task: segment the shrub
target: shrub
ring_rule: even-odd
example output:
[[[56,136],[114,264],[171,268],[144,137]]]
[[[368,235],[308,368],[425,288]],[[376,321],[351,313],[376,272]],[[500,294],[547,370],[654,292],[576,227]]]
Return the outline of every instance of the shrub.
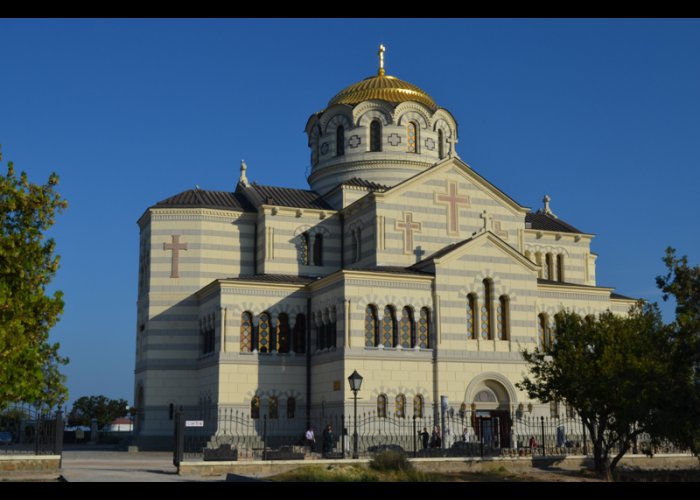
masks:
[[[385,451],[378,454],[369,462],[370,469],[371,468],[378,471],[401,471],[406,472],[413,471],[413,465],[408,460],[405,454],[395,451]]]

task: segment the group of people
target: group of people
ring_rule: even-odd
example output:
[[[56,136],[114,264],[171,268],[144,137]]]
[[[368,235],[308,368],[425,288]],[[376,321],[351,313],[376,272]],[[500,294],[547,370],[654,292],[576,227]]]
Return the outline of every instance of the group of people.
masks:
[[[442,445],[442,437],[439,425],[435,425],[430,435],[425,427],[418,433],[421,440],[422,447],[423,449],[434,448],[440,448]],[[469,428],[465,427],[462,434],[462,442],[469,442],[470,438]],[[449,436],[449,429],[445,430],[446,440]]]
[[[335,447],[336,437],[330,424],[328,424],[324,429],[322,435],[322,455],[327,456],[334,452],[333,451]],[[309,451],[314,451],[316,448],[316,442],[314,430],[312,426],[310,426],[305,433],[304,437],[305,439],[305,445],[309,447]],[[349,452],[349,445],[347,429],[343,429],[343,448],[346,454]]]

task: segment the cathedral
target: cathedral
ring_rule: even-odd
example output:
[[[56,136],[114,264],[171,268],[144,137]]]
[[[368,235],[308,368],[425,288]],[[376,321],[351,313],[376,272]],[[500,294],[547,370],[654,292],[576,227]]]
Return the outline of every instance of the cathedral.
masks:
[[[143,439],[169,439],[173,431],[173,408],[211,405],[301,422],[316,411],[351,414],[353,400],[347,378],[355,370],[363,376],[359,408],[402,417],[434,415],[443,397],[453,407],[468,407],[494,415],[526,406],[536,414],[551,411],[515,387],[526,371],[520,350],[552,342],[554,315],[564,307],[586,316],[608,310],[625,314],[634,300],[596,285],[596,254],[590,250],[593,234],[579,230],[553,213],[548,195],[538,211],[521,205],[464,162],[457,153],[458,125],[454,117],[421,88],[384,72],[384,47],[380,45],[378,73],[345,88],[332,97],[324,109],[311,115],[305,125],[311,162],[307,172],[308,190],[255,184],[254,169],[241,162],[238,183],[218,191],[190,189],[151,205],[139,219],[140,247],[136,338],[135,403],[138,410],[137,431]]]

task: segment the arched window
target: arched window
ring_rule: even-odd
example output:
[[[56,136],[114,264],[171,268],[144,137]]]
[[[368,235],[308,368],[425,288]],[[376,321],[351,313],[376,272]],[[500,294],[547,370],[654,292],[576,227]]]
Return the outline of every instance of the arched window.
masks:
[[[251,352],[253,348],[253,318],[251,313],[246,311],[242,313],[241,317],[240,336],[240,352]]]
[[[288,398],[287,399],[287,404],[286,411],[287,419],[294,419],[295,417],[295,412],[296,404],[295,399],[294,397],[290,397]]]
[[[557,257],[557,275],[558,281],[563,282],[565,281],[564,274],[564,255],[562,254],[558,254]]]
[[[251,418],[254,419],[259,419],[260,417],[260,397],[258,396],[254,396],[251,401]]]
[[[306,319],[304,314],[297,314],[295,324],[293,332],[293,339],[294,345],[293,350],[297,353],[305,353],[306,337]]]
[[[537,320],[538,328],[538,338],[540,346],[540,349],[544,349],[548,347],[549,339],[549,335],[548,320],[546,314],[540,313],[538,316],[538,322]]]
[[[509,336],[509,300],[507,296],[503,295],[499,297],[497,309],[497,338],[500,340],[508,340]]]
[[[536,252],[535,255],[535,263],[539,265],[540,267],[538,271],[538,278],[544,278],[546,269],[545,269],[543,261],[543,257],[541,252]]]
[[[370,125],[370,152],[377,152],[381,151],[381,136],[382,132],[381,128],[381,123],[377,120],[373,120]]]
[[[395,414],[396,418],[405,418],[405,414],[406,400],[405,396],[402,394],[396,395],[395,404]]]
[[[299,263],[303,265],[310,265],[309,255],[310,255],[309,251],[310,245],[309,234],[305,232],[298,237],[300,237],[299,254]]]
[[[399,327],[400,333],[399,341],[402,348],[409,348],[415,345],[415,323],[413,314],[413,310],[409,307],[404,307],[403,309]]]
[[[551,401],[550,404],[550,417],[553,418],[559,418],[560,414],[559,413],[559,401],[555,399],[555,400]]]
[[[379,344],[378,319],[377,306],[370,304],[366,307],[365,316],[365,346],[370,347],[376,346]]]
[[[467,331],[469,339],[477,339],[476,333],[477,331],[476,324],[477,299],[475,294],[471,293],[467,296]]]
[[[377,416],[380,418],[386,418],[387,414],[387,397],[382,394],[377,397]]]
[[[136,405],[137,416],[136,417],[136,424],[137,430],[142,430],[145,420],[145,404],[144,389],[142,385],[139,385],[137,392]]]
[[[270,315],[265,312],[260,315],[258,323],[258,352],[263,353],[270,352]]]
[[[268,403],[268,417],[271,419],[278,419],[279,417],[278,400],[278,396],[270,396]]]
[[[418,347],[426,349],[430,347],[430,311],[427,307],[423,307],[420,311],[420,315],[418,333]]]
[[[550,325],[549,334],[549,343],[550,347],[555,346],[557,334],[563,326],[564,317],[561,312],[554,315],[554,321],[553,325]]]
[[[278,352],[283,353],[288,353],[290,349],[289,326],[289,321],[287,313],[281,313],[278,315],[277,336],[277,348]]]
[[[384,315],[382,321],[382,344],[386,347],[397,346],[397,333],[395,312],[393,306],[386,306],[384,310]]]
[[[327,348],[326,341],[327,319],[327,314],[324,318],[324,313],[320,312],[317,315],[317,322],[316,320],[317,327],[317,349],[321,350]]]
[[[321,233],[317,233],[314,240],[313,259],[314,265],[321,266],[323,265],[323,236]]]
[[[441,128],[438,131],[438,153],[439,159],[443,159],[445,156],[444,149],[445,151],[444,142],[444,134]]]
[[[547,253],[546,256],[546,279],[554,281],[555,280],[554,273],[554,267],[553,256],[551,253]]]
[[[493,339],[492,324],[492,282],[488,279],[483,280],[484,290],[484,302],[481,308],[481,336],[482,340]]]
[[[413,122],[409,122],[407,125],[407,151],[410,153],[417,153],[417,125]]]
[[[327,326],[326,335],[327,335],[326,346],[329,348],[335,348],[337,343],[337,323],[336,319],[337,317],[335,307],[332,307],[330,311],[327,311],[328,322]]]
[[[422,395],[416,395],[413,400],[413,404],[414,416],[417,418],[423,418],[424,416],[423,412],[424,404],[423,398]]]
[[[351,261],[352,263],[357,262],[358,258],[357,247],[357,238],[356,229],[352,229],[351,232]]]
[[[343,156],[344,154],[345,139],[344,128],[341,124],[336,130],[336,156]]]

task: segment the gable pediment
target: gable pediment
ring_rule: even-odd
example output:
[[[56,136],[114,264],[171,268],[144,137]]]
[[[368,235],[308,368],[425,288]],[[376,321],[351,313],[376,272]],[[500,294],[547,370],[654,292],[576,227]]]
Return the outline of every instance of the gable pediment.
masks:
[[[457,204],[468,204],[468,194],[460,193],[458,186],[453,187],[458,179],[462,179],[475,187],[486,196],[497,202],[499,206],[506,208],[514,214],[523,215],[530,212],[530,208],[521,205],[475,171],[467,164],[458,158],[450,158],[381,193],[375,193],[376,199],[387,202],[400,197],[406,193],[417,189],[428,188],[423,191],[433,190],[436,202],[452,203],[450,198],[455,200]],[[436,180],[442,181],[443,190],[435,189],[437,185]],[[453,179],[452,186],[449,178]]]
[[[428,270],[444,268],[449,268],[452,262],[457,261],[466,256],[480,254],[484,253],[484,247],[488,247],[488,254],[501,256],[535,274],[539,272],[540,266],[530,260],[496,235],[489,231],[485,231],[471,238],[448,246],[411,267],[417,270]]]

